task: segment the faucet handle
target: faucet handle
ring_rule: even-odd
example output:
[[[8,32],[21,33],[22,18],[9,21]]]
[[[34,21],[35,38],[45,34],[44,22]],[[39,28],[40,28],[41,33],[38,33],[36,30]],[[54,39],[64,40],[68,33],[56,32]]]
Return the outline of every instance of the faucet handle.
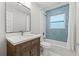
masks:
[[[22,33],[20,34],[23,35],[23,31],[18,31]]]
[[[24,31],[18,31],[22,33]]]

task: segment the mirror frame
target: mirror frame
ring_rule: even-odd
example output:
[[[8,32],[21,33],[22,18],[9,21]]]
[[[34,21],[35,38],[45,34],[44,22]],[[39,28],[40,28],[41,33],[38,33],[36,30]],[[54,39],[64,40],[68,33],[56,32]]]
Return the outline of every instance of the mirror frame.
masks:
[[[30,21],[29,25],[30,23],[29,27],[29,31],[26,31],[26,27],[25,26],[25,31],[22,32],[30,32],[31,30],[31,9],[19,2],[15,2],[19,4],[20,4],[24,7],[30,10],[30,14],[29,12],[30,18],[30,19],[29,23]],[[6,3],[8,2],[5,2],[5,32],[8,33],[16,33],[21,31],[11,32],[7,32],[7,31],[6,27],[7,29],[6,22]],[[26,23],[25,22],[25,24],[26,24]]]

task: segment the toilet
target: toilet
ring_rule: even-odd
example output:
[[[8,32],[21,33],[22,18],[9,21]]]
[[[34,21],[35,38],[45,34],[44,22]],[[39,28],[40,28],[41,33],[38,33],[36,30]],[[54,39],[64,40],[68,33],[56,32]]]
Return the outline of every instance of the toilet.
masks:
[[[49,51],[50,47],[51,47],[53,46],[49,43],[44,41],[40,43],[41,48],[40,51],[41,49],[40,54],[44,56],[44,55],[48,55],[50,50]]]
[[[41,51],[40,52],[41,56],[59,56],[59,54],[58,54],[53,51],[52,52],[53,45],[51,43],[44,41],[40,43],[41,49],[40,48]]]
[[[44,42],[41,42],[41,47],[46,48],[50,48],[52,45],[50,43],[46,42],[42,41]]]
[[[46,41],[46,39],[42,36],[41,35],[40,46],[40,53],[42,56],[46,56],[51,55],[49,53],[52,46],[52,44],[50,42]]]

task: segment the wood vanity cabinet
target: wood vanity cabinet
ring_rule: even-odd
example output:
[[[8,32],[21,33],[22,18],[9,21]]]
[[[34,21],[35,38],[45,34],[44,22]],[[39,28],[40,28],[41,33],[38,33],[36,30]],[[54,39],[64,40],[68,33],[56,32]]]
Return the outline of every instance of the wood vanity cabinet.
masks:
[[[40,56],[40,38],[38,38],[31,40],[20,44],[13,46],[15,45],[12,45],[8,40],[7,43],[7,55],[10,56]]]

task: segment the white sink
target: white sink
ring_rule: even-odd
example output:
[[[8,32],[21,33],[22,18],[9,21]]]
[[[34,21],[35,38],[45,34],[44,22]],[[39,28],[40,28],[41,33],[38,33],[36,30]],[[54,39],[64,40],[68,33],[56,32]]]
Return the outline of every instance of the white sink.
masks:
[[[31,40],[35,38],[41,37],[41,34],[35,34],[27,33],[29,34],[24,33],[23,37],[21,34],[17,35],[8,35],[6,36],[7,40],[13,44],[14,45],[19,44],[23,42]]]

